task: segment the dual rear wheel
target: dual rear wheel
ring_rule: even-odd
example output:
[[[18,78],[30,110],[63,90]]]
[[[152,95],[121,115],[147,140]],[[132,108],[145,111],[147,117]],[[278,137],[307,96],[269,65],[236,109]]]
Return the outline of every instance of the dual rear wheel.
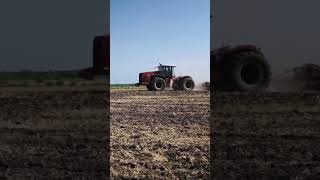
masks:
[[[173,85],[173,89],[175,90],[190,91],[194,89],[195,85],[193,80],[191,79],[193,78],[187,77],[180,77],[182,78],[178,78],[174,81]]]

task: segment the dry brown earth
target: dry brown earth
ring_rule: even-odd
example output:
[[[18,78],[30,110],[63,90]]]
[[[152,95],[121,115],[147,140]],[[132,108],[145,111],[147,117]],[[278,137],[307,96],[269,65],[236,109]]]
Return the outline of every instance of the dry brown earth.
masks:
[[[106,112],[107,98],[106,93],[100,91],[87,90],[83,91],[55,91],[23,92],[1,91],[0,96],[0,143],[0,178],[11,177],[18,179],[26,178],[33,179],[45,179],[49,177],[57,179],[105,179],[107,170],[107,145],[108,141]],[[214,110],[212,114],[213,146],[212,153],[214,169],[214,178],[219,179],[263,179],[297,179],[320,179],[320,93],[290,93],[238,94],[216,94],[213,99],[214,103]],[[207,179],[209,174],[209,91],[181,92],[168,91],[160,92],[152,92],[137,90],[114,90],[111,94],[111,169],[112,177],[116,179],[124,178],[157,179]]]
[[[320,93],[267,93],[265,94],[216,94],[214,100],[214,110],[212,115],[213,121],[213,134],[212,138],[213,148],[212,152],[213,160],[213,172],[215,179],[320,179]]]
[[[99,91],[17,91],[2,91],[0,94],[0,143],[0,178],[23,179],[105,179],[107,170],[107,150],[106,145],[108,142],[106,130],[106,103],[107,105],[106,93]]]
[[[127,91],[112,91],[111,96],[111,119],[112,123],[111,130],[111,165],[112,177],[116,179],[125,178],[154,179],[208,179],[209,171],[209,91],[179,92],[172,91],[154,92],[131,90]]]

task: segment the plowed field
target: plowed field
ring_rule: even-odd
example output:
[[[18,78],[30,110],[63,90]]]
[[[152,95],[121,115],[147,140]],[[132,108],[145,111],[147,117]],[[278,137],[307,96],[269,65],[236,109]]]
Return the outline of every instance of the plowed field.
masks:
[[[106,93],[91,91],[85,91],[81,92],[77,91],[47,91],[27,92],[21,91],[13,92],[9,91],[0,93],[0,106],[1,110],[0,115],[0,178],[21,179],[106,179],[108,161],[107,160],[107,150],[106,146],[108,142],[106,115],[106,111],[107,104]]]
[[[116,90],[111,93],[111,163],[112,177],[116,179],[121,178],[160,179],[208,179],[209,173],[209,135],[210,131],[209,124],[209,91],[179,92],[172,91],[154,92],[131,90],[124,91]]]
[[[316,179],[320,179],[320,93],[279,93],[253,94],[219,94],[218,92],[213,100],[215,105],[212,115],[213,148],[211,152],[213,165],[213,172],[215,179]]]

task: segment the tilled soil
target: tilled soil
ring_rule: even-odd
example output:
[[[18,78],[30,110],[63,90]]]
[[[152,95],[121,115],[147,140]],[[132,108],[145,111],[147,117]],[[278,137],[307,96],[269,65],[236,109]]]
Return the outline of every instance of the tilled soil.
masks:
[[[212,99],[214,105],[212,113],[212,145],[213,179],[320,179],[320,93],[278,93],[256,94],[222,94],[217,93]]]
[[[108,146],[107,93],[94,91],[24,92],[0,92],[0,143],[0,178],[23,179],[107,179],[108,165]],[[213,178],[218,179],[320,179],[320,93],[303,93],[225,94],[217,93],[212,96],[213,108],[211,120],[212,132],[212,146],[211,153],[213,168]],[[209,173],[209,106],[209,91],[182,92],[166,91],[162,92],[134,91],[114,91],[111,95],[111,172],[114,179],[128,178],[151,179],[208,179]]]
[[[155,92],[129,90],[127,91],[115,91],[111,92],[111,172],[113,179],[127,179],[131,178],[146,179],[208,179],[209,175],[209,146],[210,142],[209,114],[209,91],[180,92],[171,91]]]
[[[107,146],[108,142],[107,125],[107,97],[105,92],[86,91],[81,92],[61,91],[57,92],[52,91],[48,92],[0,92],[0,106],[1,110],[0,115],[0,178],[21,179],[107,179],[108,165]]]

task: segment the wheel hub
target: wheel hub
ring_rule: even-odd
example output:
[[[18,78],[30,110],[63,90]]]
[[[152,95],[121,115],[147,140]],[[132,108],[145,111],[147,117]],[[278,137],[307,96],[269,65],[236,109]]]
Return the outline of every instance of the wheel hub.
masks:
[[[241,70],[241,77],[242,81],[246,83],[246,84],[253,85],[259,83],[261,81],[262,75],[261,69],[259,65],[254,63],[251,63],[244,65]]]
[[[160,82],[156,82],[156,86],[157,88],[161,88],[162,87],[162,83]]]

